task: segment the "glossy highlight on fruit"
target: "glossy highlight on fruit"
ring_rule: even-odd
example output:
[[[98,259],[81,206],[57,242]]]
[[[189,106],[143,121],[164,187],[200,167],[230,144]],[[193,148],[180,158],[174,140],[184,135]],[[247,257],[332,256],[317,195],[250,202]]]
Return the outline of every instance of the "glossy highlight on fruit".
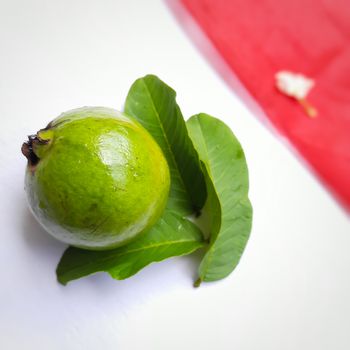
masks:
[[[151,227],[163,213],[168,197],[170,182],[169,168],[161,149],[149,133],[137,122],[122,113],[112,109],[101,107],[84,107],[63,113],[35,135],[31,135],[21,148],[28,161],[25,178],[25,187],[30,207],[34,215],[49,233],[59,240],[77,247],[96,250],[108,249],[124,245]]]

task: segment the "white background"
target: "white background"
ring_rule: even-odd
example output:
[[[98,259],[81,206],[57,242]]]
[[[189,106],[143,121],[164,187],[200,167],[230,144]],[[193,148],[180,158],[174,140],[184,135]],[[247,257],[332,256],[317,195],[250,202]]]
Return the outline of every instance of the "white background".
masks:
[[[348,350],[350,346],[350,226],[347,215],[289,150],[250,112],[220,78],[191,42],[165,3],[159,0],[107,1],[72,1],[0,0],[0,140],[1,144],[0,201],[1,242],[0,247],[0,348],[5,350],[20,349],[47,350],[133,349],[162,350],[166,349],[269,350]],[[244,147],[250,171],[251,190],[250,195],[254,208],[254,226],[249,243],[239,266],[230,277],[220,282],[203,285],[198,290],[192,287],[198,261],[196,257],[177,258],[150,266],[129,280],[115,281],[102,273],[70,283],[66,288],[56,282],[55,267],[65,246],[46,235],[28,212],[23,189],[23,178],[26,161],[20,152],[20,146],[28,134],[35,132],[63,111],[86,105],[100,105],[121,109],[129,87],[135,79],[153,72],[177,90],[179,103],[187,117],[195,113],[204,111],[222,119],[232,128]]]

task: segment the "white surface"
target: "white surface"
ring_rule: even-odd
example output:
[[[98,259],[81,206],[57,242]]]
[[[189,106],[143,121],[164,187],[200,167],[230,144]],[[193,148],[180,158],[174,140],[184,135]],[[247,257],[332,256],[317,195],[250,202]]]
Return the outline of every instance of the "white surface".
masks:
[[[350,226],[348,218],[329,195],[274,136],[262,126],[218,76],[192,44],[162,1],[85,1],[36,1],[0,0],[0,113],[1,169],[0,176],[1,196],[0,209],[1,231],[0,260],[0,348],[6,350],[20,349],[115,350],[157,349],[278,350],[348,350],[350,346],[350,253]],[[135,79],[148,73],[155,73],[177,90],[179,103],[187,117],[201,110],[219,117],[232,127],[244,147],[250,170],[251,189],[250,194],[254,209],[254,225],[250,241],[240,265],[230,277],[220,282],[191,288],[197,262],[192,258],[174,259],[150,266],[131,279],[118,282],[101,273],[73,282],[66,287],[59,285],[55,278],[55,267],[65,247],[45,234],[28,212],[23,189],[24,158],[20,152],[20,147],[27,134],[35,132],[62,111],[85,105],[99,105],[121,108],[129,87]]]

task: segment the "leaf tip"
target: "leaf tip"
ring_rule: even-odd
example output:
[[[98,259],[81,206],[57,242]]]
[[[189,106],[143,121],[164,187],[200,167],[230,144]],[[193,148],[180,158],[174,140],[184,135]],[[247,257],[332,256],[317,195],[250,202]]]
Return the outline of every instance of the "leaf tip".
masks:
[[[68,281],[63,278],[62,277],[58,271],[56,269],[56,274],[57,282],[63,286],[66,286],[68,282]]]
[[[58,283],[63,286],[66,286],[67,284],[67,282],[63,280],[62,280],[59,278],[57,278]]]

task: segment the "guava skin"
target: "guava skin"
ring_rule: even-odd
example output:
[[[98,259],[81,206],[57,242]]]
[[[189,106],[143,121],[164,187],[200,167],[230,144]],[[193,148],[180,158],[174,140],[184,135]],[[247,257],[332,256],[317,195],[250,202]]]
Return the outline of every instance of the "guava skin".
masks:
[[[147,131],[139,124],[125,115],[115,110],[101,107],[85,107],[64,113],[35,135],[29,137],[29,141],[22,146],[22,152],[29,158],[25,178],[25,187],[30,208],[37,219],[51,235],[61,241],[80,248],[95,250],[109,249],[123,245],[137,237],[155,224],[163,212],[167,201],[170,184],[170,176],[167,162],[159,146]]]

